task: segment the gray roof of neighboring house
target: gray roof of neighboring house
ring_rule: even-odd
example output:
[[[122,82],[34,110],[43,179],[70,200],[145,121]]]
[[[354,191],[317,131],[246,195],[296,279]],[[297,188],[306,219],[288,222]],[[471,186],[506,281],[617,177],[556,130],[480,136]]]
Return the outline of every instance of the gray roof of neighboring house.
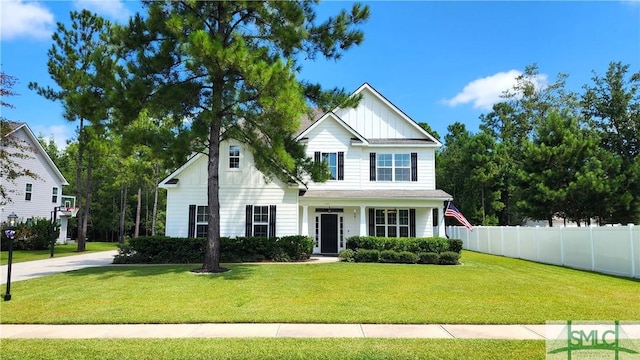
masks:
[[[445,200],[452,199],[452,196],[442,190],[308,190],[301,196],[307,198],[320,198],[343,199],[415,199],[419,198],[424,199],[440,199]]]
[[[300,125],[298,130],[295,134],[296,137],[303,133],[307,129],[312,125],[326,113],[322,110],[318,108],[312,108],[310,114],[307,114],[300,119]]]

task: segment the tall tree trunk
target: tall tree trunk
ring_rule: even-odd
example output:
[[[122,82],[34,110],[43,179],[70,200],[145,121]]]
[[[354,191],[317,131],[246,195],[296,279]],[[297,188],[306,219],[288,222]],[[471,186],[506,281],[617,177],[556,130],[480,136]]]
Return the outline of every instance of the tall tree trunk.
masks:
[[[78,149],[76,161],[76,191],[77,203],[76,205],[79,209],[77,213],[77,251],[84,251],[86,239],[85,234],[81,231],[84,218],[83,211],[84,211],[82,179],[83,162],[84,140],[84,126],[83,128],[84,118],[79,118],[78,143]]]
[[[139,233],[141,214],[141,201],[142,191],[141,187],[139,187],[137,193],[137,206],[135,223],[134,238],[135,238],[139,237]]]
[[[119,222],[119,233],[118,240],[119,244],[124,244],[125,220],[126,207],[127,188],[123,185],[121,189],[120,211]]]
[[[482,225],[485,225],[486,227],[486,221],[485,223],[486,217],[485,202],[484,185],[484,183],[481,188],[482,206]]]
[[[158,194],[159,172],[159,165],[157,162],[155,165],[155,178],[154,195],[153,210],[152,217],[151,236],[155,236],[157,212],[158,198]]]

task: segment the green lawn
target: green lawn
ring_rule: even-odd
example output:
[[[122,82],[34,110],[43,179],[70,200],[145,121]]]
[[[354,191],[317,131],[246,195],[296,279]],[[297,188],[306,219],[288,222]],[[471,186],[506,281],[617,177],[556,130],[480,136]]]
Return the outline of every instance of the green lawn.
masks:
[[[25,250],[14,250],[12,261],[14,263],[37,260],[46,259],[50,258],[50,249],[45,250],[33,250],[29,251]],[[84,253],[104,251],[113,250],[117,250],[117,243],[113,242],[112,243],[106,242],[86,242],[86,250]],[[77,252],[77,244],[67,244],[65,245],[59,244],[54,246],[54,257],[61,257],[82,254]],[[6,265],[8,261],[8,251],[2,251],[0,254],[0,265]]]
[[[22,360],[35,359],[61,360],[72,359],[154,359],[292,359],[438,359],[467,360],[516,359],[529,360],[545,358],[545,341],[464,340],[400,339],[281,339],[130,339],[116,340],[110,339],[92,340],[2,340],[2,360],[18,359]]]
[[[86,269],[12,284],[12,301],[0,303],[3,323],[163,323],[242,322],[363,323],[474,323],[478,324],[543,323],[548,320],[637,320],[640,281],[609,276],[466,251],[462,255],[463,266],[446,266],[354,263],[229,265],[232,271],[221,274],[196,275],[188,271],[198,265],[164,266],[122,266]]]

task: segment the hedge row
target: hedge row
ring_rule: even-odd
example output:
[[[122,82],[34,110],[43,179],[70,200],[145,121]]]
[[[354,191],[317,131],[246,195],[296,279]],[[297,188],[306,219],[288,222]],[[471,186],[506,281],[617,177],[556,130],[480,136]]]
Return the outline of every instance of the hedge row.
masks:
[[[44,218],[34,218],[33,220],[16,224],[15,230],[16,232],[13,243],[13,250],[44,250],[49,249],[52,241],[55,241],[59,235],[59,230],[57,227],[54,232],[53,222],[51,220]],[[1,228],[0,247],[3,251],[8,250],[9,240],[6,236],[5,231],[7,229],[6,224]]]
[[[340,261],[355,262],[407,263],[451,265],[458,264],[463,243],[460,239],[452,239],[436,237],[426,238],[394,238],[363,236],[355,236],[347,239],[347,249],[343,250],[339,255]]]
[[[452,239],[436,237],[424,238],[394,238],[363,236],[355,236],[347,239],[346,249],[357,250],[362,249],[382,251],[388,250],[392,250],[396,252],[410,252],[416,254],[423,252],[441,253],[446,251],[450,251],[460,253],[463,245],[462,240],[458,239]]]
[[[175,238],[162,236],[130,238],[124,245],[119,245],[119,252],[113,262],[117,264],[151,264],[174,263],[199,263],[204,261],[206,243],[206,239],[200,238]],[[308,259],[312,252],[314,243],[309,237],[301,236],[287,236],[278,238],[243,237],[229,238],[224,236],[220,240],[220,261],[225,262],[245,262],[271,260],[276,261],[295,261]]]
[[[451,251],[445,251],[441,253],[429,252],[423,252],[415,253],[408,251],[383,250],[367,249],[360,249],[356,250],[346,249],[339,253],[339,260],[347,262],[370,262],[391,263],[422,264],[455,265],[459,263],[460,253]]]

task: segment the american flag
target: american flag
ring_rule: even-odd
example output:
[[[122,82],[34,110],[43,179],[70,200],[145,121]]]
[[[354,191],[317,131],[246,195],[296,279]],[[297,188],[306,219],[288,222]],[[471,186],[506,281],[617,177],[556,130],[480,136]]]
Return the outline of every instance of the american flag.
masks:
[[[452,202],[449,202],[446,209],[444,213],[445,216],[453,217],[454,218],[459,222],[466,228],[472,231],[473,227],[459,210],[454,206]]]

